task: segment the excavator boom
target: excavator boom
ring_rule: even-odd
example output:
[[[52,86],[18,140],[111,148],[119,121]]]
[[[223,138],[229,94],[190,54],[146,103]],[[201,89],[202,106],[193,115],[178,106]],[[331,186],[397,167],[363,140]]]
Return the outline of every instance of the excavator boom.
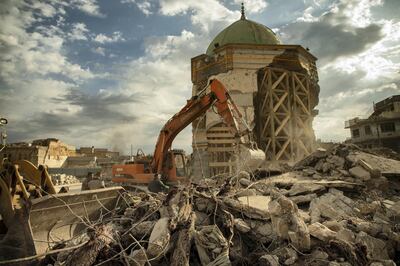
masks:
[[[147,188],[153,192],[159,192],[167,189],[166,183],[172,184],[178,182],[188,182],[187,175],[185,157],[182,152],[171,150],[172,144],[175,138],[183,129],[206,113],[211,107],[215,107],[216,111],[238,140],[237,154],[240,158],[241,163],[249,169],[250,164],[257,165],[265,159],[265,154],[260,150],[254,148],[251,141],[251,131],[244,121],[238,108],[233,101],[224,85],[220,81],[213,79],[207,87],[187,101],[186,105],[181,110],[168,120],[161,130],[158,137],[153,156],[149,166],[139,160],[135,160],[127,164],[117,165],[113,165],[113,182],[125,184],[125,187],[129,187],[133,184],[148,184]],[[248,137],[248,144],[245,138],[246,134]],[[241,167],[238,165],[237,170]]]
[[[161,130],[157,142],[152,163],[152,169],[154,174],[162,174],[163,169],[167,156],[168,151],[171,147],[173,141],[178,134],[191,123],[202,115],[213,105],[216,107],[218,113],[227,125],[232,128],[238,136],[244,133],[240,131],[238,119],[242,117],[237,107],[233,101],[224,85],[219,80],[213,79],[210,84],[210,93],[203,95],[197,95],[192,97],[183,108],[170,119],[168,121]]]

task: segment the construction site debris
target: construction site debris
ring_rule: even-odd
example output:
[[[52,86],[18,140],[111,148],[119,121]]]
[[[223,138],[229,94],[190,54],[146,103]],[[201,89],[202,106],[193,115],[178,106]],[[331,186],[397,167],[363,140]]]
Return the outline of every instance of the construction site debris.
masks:
[[[400,262],[400,212],[399,179],[392,159],[371,155],[351,145],[337,145],[329,150],[319,150],[298,163],[287,173],[258,180],[250,173],[241,172],[236,176],[230,176],[220,179],[207,179],[188,186],[175,187],[166,193],[125,192],[120,199],[128,203],[125,209],[111,210],[111,216],[99,221],[85,232],[79,247],[63,256],[47,255],[54,258],[57,265],[71,265],[75,263],[86,265],[96,264],[121,265],[304,265],[393,265]],[[383,177],[389,186],[383,187],[372,185],[374,180],[380,183]]]
[[[63,174],[55,174],[51,176],[52,181],[54,185],[64,185],[80,183],[81,182],[76,176]]]

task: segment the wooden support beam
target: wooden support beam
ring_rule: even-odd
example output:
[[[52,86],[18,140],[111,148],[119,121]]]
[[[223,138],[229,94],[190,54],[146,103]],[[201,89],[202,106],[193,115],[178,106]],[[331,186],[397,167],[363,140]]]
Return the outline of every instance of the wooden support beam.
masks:
[[[279,100],[276,104],[273,109],[273,113],[274,111],[275,113],[282,104],[288,95],[288,92],[285,92],[284,94]]]
[[[280,122],[280,126],[276,129],[275,134],[275,136],[279,136],[278,135],[282,129],[286,126],[287,122],[290,120],[290,116],[287,116],[284,120]]]
[[[289,138],[284,144],[281,149],[276,156],[276,160],[279,160],[283,154],[286,150],[286,149],[288,146],[290,142]],[[288,156],[289,158],[291,157],[289,156]]]

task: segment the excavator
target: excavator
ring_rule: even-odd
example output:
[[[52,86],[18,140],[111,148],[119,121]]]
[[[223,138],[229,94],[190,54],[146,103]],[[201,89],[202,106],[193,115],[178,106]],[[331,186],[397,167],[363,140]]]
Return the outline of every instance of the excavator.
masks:
[[[165,124],[160,132],[153,155],[151,159],[142,153],[139,159],[131,163],[113,166],[113,181],[116,186],[100,189],[65,193],[57,192],[45,165],[41,165],[37,167],[28,161],[22,160],[12,163],[5,160],[0,161],[0,265],[5,261],[14,261],[16,265],[22,265],[31,264],[57,242],[70,239],[97,220],[124,203],[120,198],[124,192],[124,188],[117,185],[132,184],[147,184],[150,191],[157,192],[168,189],[168,185],[188,181],[186,162],[183,151],[171,149],[173,141],[181,131],[211,108],[214,107],[225,123],[229,127],[238,139],[238,147],[243,148],[241,153],[247,165],[256,164],[265,160],[265,154],[253,145],[251,139],[251,131],[244,121],[237,107],[223,84],[217,80],[212,80],[210,84],[197,95],[188,100],[187,104]],[[7,119],[0,119],[0,126],[7,124]],[[209,87],[211,92],[206,93]],[[4,148],[4,142],[0,149]]]
[[[241,162],[246,164],[248,167],[260,165],[265,159],[265,153],[261,150],[257,149],[256,145],[252,140],[251,130],[245,122],[238,108],[224,85],[218,79],[213,79],[207,87],[191,98],[183,108],[170,119],[167,122],[161,130],[159,134],[152,160],[138,160],[124,164],[114,165],[112,169],[113,176],[112,181],[123,185],[129,186],[129,184],[142,185],[147,184],[147,188],[152,192],[159,192],[168,188],[168,184],[175,184],[178,182],[188,182],[187,176],[188,172],[184,152],[180,150],[171,149],[173,141],[178,134],[191,123],[200,117],[208,110],[212,107],[215,107],[216,111],[225,123],[231,130],[238,142],[238,154]],[[211,90],[207,93],[208,88]]]
[[[37,259],[58,241],[71,239],[76,234],[101,217],[105,216],[109,210],[113,210],[124,201],[118,199],[125,189],[118,186],[100,189],[77,192],[68,192],[64,193],[58,192],[52,181],[45,165],[36,166],[26,160],[11,162],[3,157],[0,161],[0,264],[15,265],[35,265]],[[1,135],[0,151],[4,149],[6,135],[4,130]],[[0,127],[5,126],[8,121],[4,118],[0,118]]]

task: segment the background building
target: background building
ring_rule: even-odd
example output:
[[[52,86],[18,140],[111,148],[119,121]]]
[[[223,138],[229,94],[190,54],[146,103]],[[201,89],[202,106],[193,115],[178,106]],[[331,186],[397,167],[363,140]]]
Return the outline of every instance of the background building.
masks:
[[[7,158],[13,162],[20,160],[27,160],[31,162],[36,165],[43,164],[49,167],[62,167],[69,156],[75,156],[76,152],[75,147],[70,145],[66,144],[59,140],[54,138],[48,138],[46,139],[41,139],[35,140],[30,143],[15,143],[7,145],[0,153],[0,158]]]
[[[400,153],[400,95],[395,95],[385,99],[373,105],[374,112],[366,119],[362,119],[357,117],[345,122],[345,128],[350,128],[351,137],[350,141],[354,143],[367,148],[382,147],[387,147]]]
[[[315,149],[315,137],[312,127],[313,118],[318,113],[314,109],[318,102],[319,91],[317,70],[315,62],[317,59],[306,49],[299,45],[283,45],[272,30],[265,26],[247,19],[242,6],[242,17],[219,33],[210,44],[205,54],[192,58],[191,65],[193,88],[192,94],[195,95],[205,87],[211,78],[216,78],[222,82],[230,92],[232,97],[242,113],[246,122],[254,130],[254,137],[259,147],[264,150],[269,161],[295,161],[307,155]],[[206,115],[193,123],[193,174],[199,176],[211,176],[234,171],[236,163],[233,156],[236,141],[230,131],[221,121],[218,115],[209,109]]]
[[[81,156],[89,157],[106,158],[118,158],[120,154],[118,153],[120,152],[110,151],[105,148],[96,148],[93,146],[91,147],[80,147],[77,151],[77,153]]]

